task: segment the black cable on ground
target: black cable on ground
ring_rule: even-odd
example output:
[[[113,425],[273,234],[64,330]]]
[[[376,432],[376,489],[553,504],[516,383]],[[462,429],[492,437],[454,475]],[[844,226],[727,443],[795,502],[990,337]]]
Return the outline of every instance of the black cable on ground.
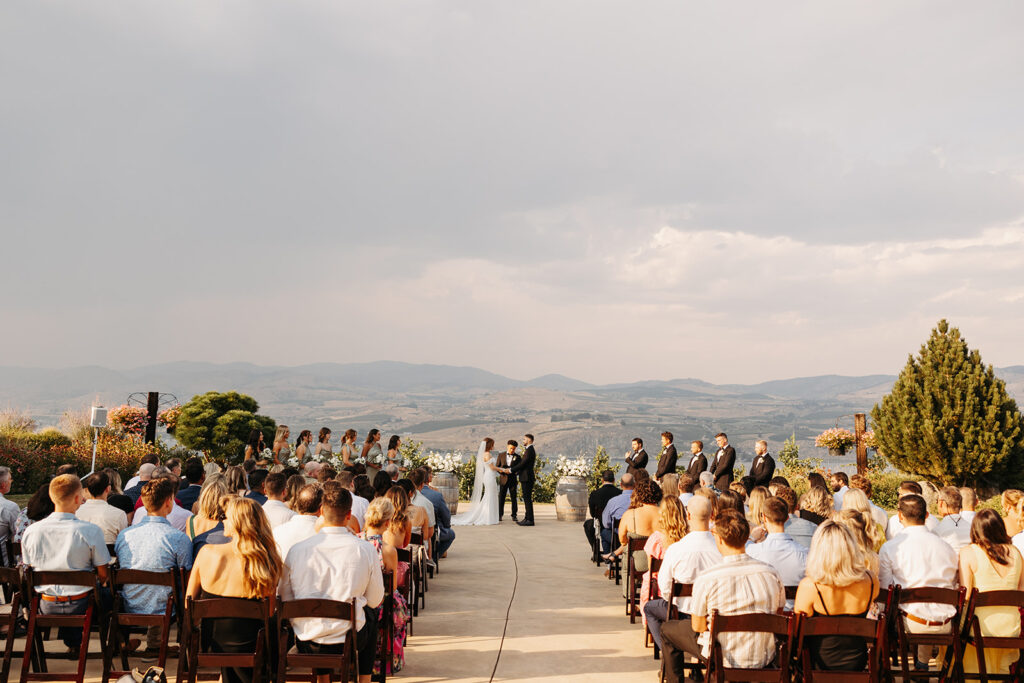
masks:
[[[506,614],[504,626],[494,667],[488,683],[493,683],[499,663],[507,630],[511,608],[514,601],[518,582],[518,567],[515,556],[507,544],[503,544],[512,557],[515,571],[512,592]]]

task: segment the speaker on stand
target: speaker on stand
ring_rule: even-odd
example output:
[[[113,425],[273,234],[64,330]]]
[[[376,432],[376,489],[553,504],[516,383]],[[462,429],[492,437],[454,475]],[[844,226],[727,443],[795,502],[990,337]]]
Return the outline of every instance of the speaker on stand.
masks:
[[[98,429],[107,425],[107,409],[102,406],[91,406],[90,425],[94,430],[94,439],[92,455],[92,465],[89,474],[92,474],[95,470],[96,457],[97,453],[98,433]]]

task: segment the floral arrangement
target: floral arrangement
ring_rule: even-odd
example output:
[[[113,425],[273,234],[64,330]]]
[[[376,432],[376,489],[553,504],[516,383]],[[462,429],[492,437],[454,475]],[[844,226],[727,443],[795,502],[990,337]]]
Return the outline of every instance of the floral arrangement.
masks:
[[[145,431],[148,424],[148,411],[144,408],[125,404],[112,409],[108,413],[108,425],[114,429],[122,433],[132,435],[140,435]]]
[[[866,447],[875,450],[879,449],[879,443],[874,431],[872,430],[868,430],[864,432],[863,437]]]
[[[158,412],[157,421],[166,428],[167,432],[173,434],[181,414],[181,405],[176,405]]]
[[[387,453],[386,455],[383,451],[371,457],[368,464],[375,465],[379,467],[382,467],[388,463]]]
[[[431,451],[426,458],[426,463],[430,468],[434,472],[456,473],[462,465],[462,454],[449,452],[444,454]]]
[[[837,449],[844,450],[853,446],[856,441],[854,434],[850,430],[843,428],[831,428],[818,435],[815,439],[815,446],[821,448]]]
[[[574,459],[568,459],[563,455],[559,455],[555,463],[554,472],[559,477],[565,476],[588,477],[592,470],[592,464],[585,456],[581,455]]]

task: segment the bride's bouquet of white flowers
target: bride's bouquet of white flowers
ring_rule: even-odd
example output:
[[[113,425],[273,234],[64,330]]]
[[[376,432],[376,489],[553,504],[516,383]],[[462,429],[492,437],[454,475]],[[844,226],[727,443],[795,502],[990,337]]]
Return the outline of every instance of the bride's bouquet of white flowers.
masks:
[[[454,473],[458,471],[462,464],[462,457],[460,453],[454,453],[450,452],[443,454],[431,451],[426,459],[426,463],[434,473],[439,472]]]
[[[568,459],[563,455],[559,455],[554,466],[554,471],[557,476],[561,477],[566,476],[585,477],[589,476],[592,470],[592,466],[589,460],[585,456],[581,455],[574,459]]]

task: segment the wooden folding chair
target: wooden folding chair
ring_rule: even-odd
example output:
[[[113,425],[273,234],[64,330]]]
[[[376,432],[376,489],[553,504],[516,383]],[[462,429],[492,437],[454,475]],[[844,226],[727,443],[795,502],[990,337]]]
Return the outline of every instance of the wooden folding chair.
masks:
[[[657,597],[658,586],[657,581],[657,576],[661,566],[662,559],[661,558],[649,558],[649,568],[651,575],[648,588],[647,602]],[[654,647],[654,660],[660,659],[660,651],[657,645],[654,641],[653,636],[648,626],[645,624],[645,647]]]
[[[626,614],[630,617],[630,624],[635,624],[639,613],[640,593],[644,571],[640,572],[637,568],[634,553],[643,552],[648,538],[647,536],[635,538],[628,538],[627,555]]]
[[[999,681],[1024,681],[1024,670],[1020,670],[1024,663],[1019,661],[1012,666],[1009,674],[988,673],[984,655],[985,648],[1002,649],[1024,649],[1024,633],[1017,637],[1000,637],[983,635],[976,610],[980,608],[999,607],[1011,607],[1017,610],[1024,610],[1024,592],[1011,590],[980,592],[975,587],[972,591],[965,615],[962,642],[964,646],[971,645],[976,648],[979,673],[960,672],[962,680]]]
[[[764,613],[757,613],[733,615],[722,615],[713,609],[710,618],[710,649],[707,680],[722,683],[726,681],[739,681],[769,683],[773,682],[788,683],[791,679],[791,654],[795,633],[797,618],[792,616]],[[775,656],[769,666],[755,669],[726,667],[724,660],[724,656],[721,644],[718,639],[721,634],[734,632],[747,633],[770,633],[775,639]]]
[[[97,574],[93,571],[39,571],[27,568],[25,578],[29,599],[29,618],[20,677],[20,682],[35,681],[73,681],[83,683],[92,626],[97,622],[100,626],[100,647],[106,649],[106,635],[97,599],[100,588]],[[48,672],[44,642],[41,629],[62,628],[83,629],[77,669],[72,672]],[[43,597],[36,588],[43,585],[91,586],[87,593],[88,603],[85,613],[76,615],[44,615],[38,610]]]
[[[879,661],[885,645],[886,619],[880,618],[876,620],[864,617],[848,616],[828,616],[808,617],[800,616],[798,627],[798,645],[797,658],[801,665],[802,680],[806,683],[875,683],[880,680],[881,670]],[[814,669],[809,644],[809,639],[821,636],[850,636],[864,639],[867,649],[867,670],[858,672],[825,670]]]
[[[692,597],[692,592],[693,584],[686,584],[677,582],[673,580],[669,596],[664,596],[668,602],[667,621],[680,619],[680,614],[678,608],[675,602],[676,599]],[[683,666],[684,672],[691,672],[694,674],[702,674],[706,667],[707,661],[702,658],[697,658],[697,662],[684,662]],[[665,679],[665,667],[671,664],[662,657],[662,666],[660,670],[660,682],[664,683]]]
[[[129,641],[133,628],[161,626],[161,638],[156,666],[166,668],[170,627],[174,618],[174,610],[178,600],[178,590],[176,572],[155,572],[139,570],[115,569],[112,575],[113,606],[111,611],[108,644],[104,650],[102,682],[106,683],[112,678],[118,678],[131,672],[129,661]],[[170,591],[165,602],[163,613],[151,614],[130,613],[125,610],[121,589],[129,584],[137,585],[169,587]],[[120,655],[121,670],[113,670],[113,660],[115,655]]]
[[[965,589],[932,588],[928,587],[905,588],[896,585],[891,592],[898,608],[891,611],[892,621],[890,632],[894,634],[898,648],[899,666],[897,670],[890,669],[890,674],[900,676],[903,681],[938,678],[941,683],[951,680],[963,680],[962,674],[957,678],[962,669],[962,644],[955,617],[950,623],[950,633],[934,633],[920,634],[907,631],[902,612],[898,607],[903,605],[919,603],[936,603],[948,605],[955,610],[954,614],[960,614],[964,606],[965,598]],[[946,651],[938,672],[916,670],[914,666],[914,654],[920,645],[945,647]]]
[[[5,645],[2,663],[0,670],[0,681],[8,682],[12,658],[14,654],[15,633],[17,629],[22,605],[22,576],[20,570],[10,567],[2,567],[0,571],[0,583],[3,587],[6,603],[0,616],[0,629],[5,640]]]
[[[195,683],[201,674],[204,680],[218,680],[221,673],[200,674],[200,668],[253,668],[253,683],[261,683],[265,674],[270,628],[270,601],[266,598],[259,600],[221,597],[197,600],[187,596],[185,612],[186,632],[185,641],[180,648],[178,680]],[[253,652],[239,653],[205,652],[202,645],[202,622],[219,618],[248,619],[262,622],[262,627],[258,632]]]
[[[407,548],[396,548],[396,550],[399,562],[406,562],[410,567],[409,576],[405,586],[399,586],[398,589],[403,592],[403,597],[405,597],[410,610],[410,617],[408,625],[409,634],[412,635],[412,626],[414,618],[418,615],[418,611],[417,602],[414,598],[416,588],[412,566],[412,552]]]
[[[618,539],[618,529],[621,518],[612,518],[612,546],[613,558],[610,563],[609,568],[609,579],[613,579],[616,585],[621,584],[622,570],[621,555],[614,554],[614,550],[620,546],[617,545]]]
[[[330,669],[332,681],[336,672],[343,683],[358,677],[356,645],[357,632],[356,627],[356,604],[354,599],[349,602],[320,599],[305,599],[279,602],[278,615],[280,622],[278,641],[279,662],[277,668],[277,683],[308,680],[316,682],[316,669]],[[294,631],[290,623],[290,619],[306,617],[345,620],[349,622],[342,653],[338,654],[320,654],[288,653],[289,637],[294,635]],[[289,668],[310,670],[309,674],[288,671]]]
[[[439,550],[440,542],[440,526],[434,525],[433,532],[432,541],[430,546],[431,550],[431,556],[435,565],[431,570],[431,579],[436,574],[440,573],[439,568],[441,559]]]
[[[14,568],[18,566],[21,553],[21,543],[12,541],[10,535],[4,540],[4,551],[6,559],[4,566]]]

